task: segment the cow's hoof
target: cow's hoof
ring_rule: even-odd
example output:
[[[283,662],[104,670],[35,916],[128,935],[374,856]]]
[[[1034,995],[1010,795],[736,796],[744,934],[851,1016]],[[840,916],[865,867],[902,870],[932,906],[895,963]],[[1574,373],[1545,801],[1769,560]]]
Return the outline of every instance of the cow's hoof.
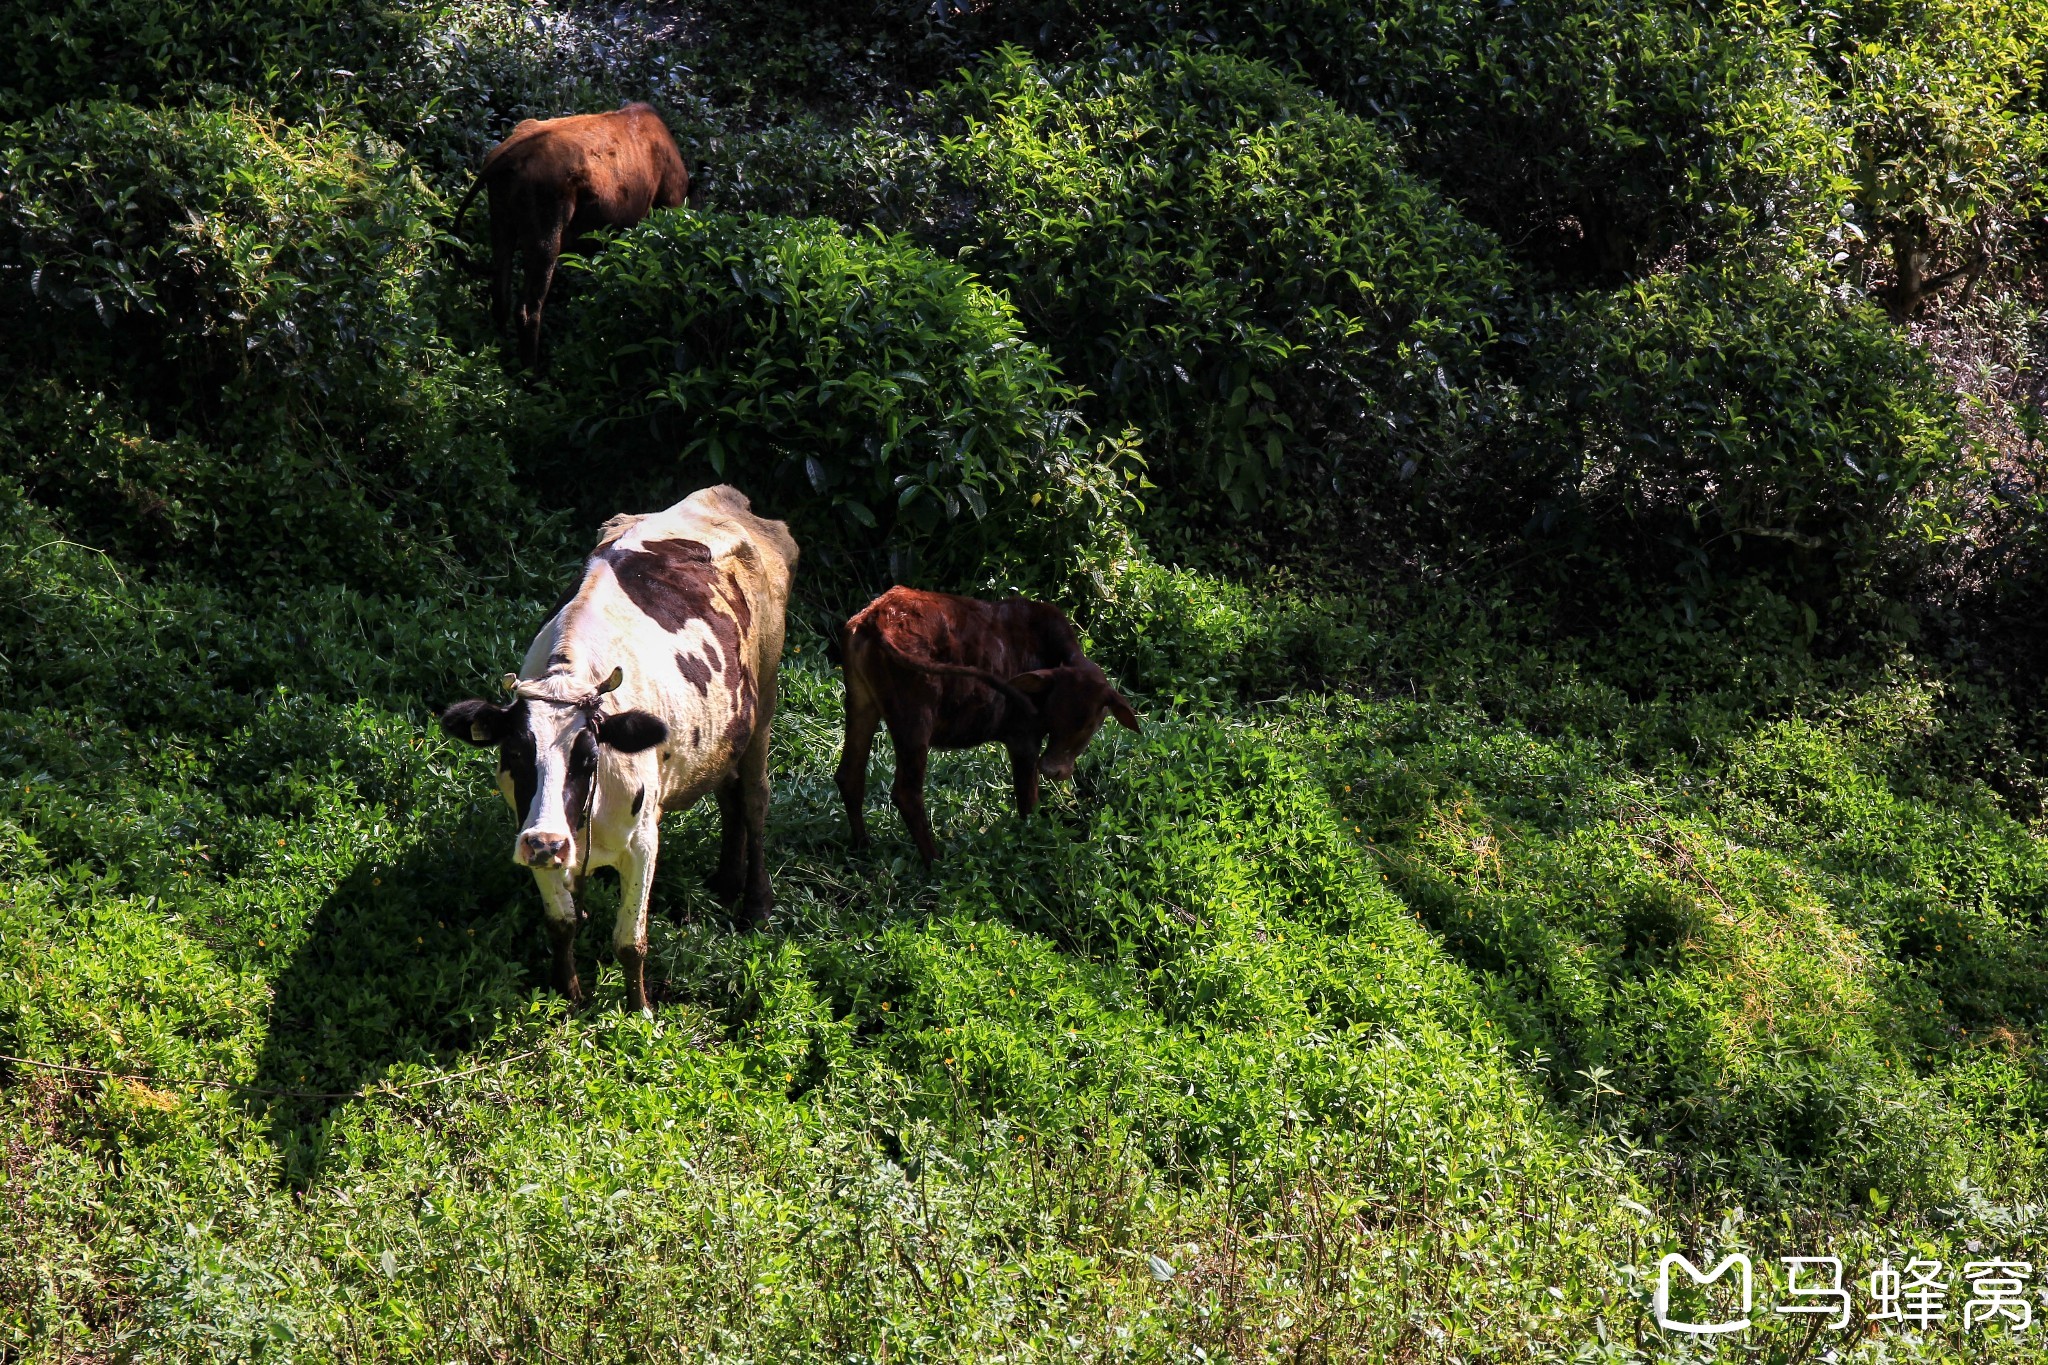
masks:
[[[740,919],[742,927],[749,931],[760,932],[767,930],[772,918],[772,905],[764,905],[743,910]]]
[[[715,872],[705,878],[705,885],[712,895],[722,902],[729,904],[740,899],[744,889],[743,879],[738,876]]]

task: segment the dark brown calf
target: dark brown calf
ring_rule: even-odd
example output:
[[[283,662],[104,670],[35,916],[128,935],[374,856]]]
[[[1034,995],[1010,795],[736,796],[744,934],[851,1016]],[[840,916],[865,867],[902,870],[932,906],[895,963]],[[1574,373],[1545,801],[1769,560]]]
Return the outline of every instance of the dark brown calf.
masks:
[[[673,137],[653,107],[634,102],[612,112],[522,122],[486,155],[476,180],[455,214],[457,227],[478,190],[488,186],[493,248],[493,318],[502,333],[512,313],[512,275],[515,252],[524,260],[524,281],[516,322],[522,363],[537,368],[542,310],[560,254],[590,230],[633,227],[653,208],[681,206],[688,192],[688,173]]]
[[[1082,655],[1074,629],[1056,606],[1019,599],[995,603],[895,586],[848,621],[840,646],[846,685],[846,741],[836,778],[857,847],[868,843],[863,808],[870,747],[877,725],[886,721],[897,758],[892,797],[926,863],[935,860],[936,850],[924,802],[928,751],[1001,742],[1009,752],[1019,814],[1030,815],[1038,804],[1040,775],[1058,781],[1070,778],[1077,757],[1108,715],[1135,732],[1137,716],[1097,666]]]

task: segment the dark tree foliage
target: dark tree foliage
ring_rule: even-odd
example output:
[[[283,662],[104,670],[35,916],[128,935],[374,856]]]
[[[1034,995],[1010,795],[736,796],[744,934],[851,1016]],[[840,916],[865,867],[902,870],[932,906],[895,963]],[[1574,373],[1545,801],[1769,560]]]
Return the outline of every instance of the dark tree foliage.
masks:
[[[1578,299],[1551,321],[1532,358],[1537,440],[1555,496],[1538,510],[1537,529],[1570,537],[1618,567],[1680,586],[1696,599],[1745,577],[1758,577],[1819,606],[1901,586],[1901,573],[1924,562],[1924,551],[1944,534],[1961,438],[1955,400],[1924,357],[1867,304],[1845,304],[1812,287],[1778,278],[1703,270],[1670,275]]]
[[[0,436],[8,469],[88,542],[144,563],[190,562],[242,580],[273,576],[391,588],[418,581],[428,559],[459,541],[478,554],[500,545],[512,486],[499,434],[506,398],[495,367],[460,353],[441,331],[433,198],[387,146],[342,128],[310,133],[240,110],[151,112],[115,103],[53,110],[0,144]]]
[[[1221,490],[1242,511],[1291,483],[1356,496],[1428,472],[1468,420],[1510,282],[1498,244],[1402,167],[1385,136],[1267,65],[1222,52],[1176,48],[1047,66],[1009,48],[940,93],[937,106],[953,128],[942,155],[978,203],[976,213],[949,243],[966,263],[1011,294],[1029,328],[1092,393],[1088,409],[1100,425],[1138,424],[1152,441],[1154,476],[1199,501]]]

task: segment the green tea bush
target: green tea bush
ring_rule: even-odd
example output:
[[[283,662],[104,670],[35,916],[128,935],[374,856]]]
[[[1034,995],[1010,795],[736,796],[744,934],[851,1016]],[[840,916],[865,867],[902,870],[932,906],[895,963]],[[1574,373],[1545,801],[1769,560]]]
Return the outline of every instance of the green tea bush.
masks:
[[[0,4],[0,30],[11,35],[0,55],[0,118],[19,119],[65,103],[108,98],[142,103],[175,102],[215,83],[244,89],[322,86],[332,70],[390,41],[407,20],[404,9],[348,0],[7,0]]]
[[[1344,804],[1400,893],[1449,948],[1522,1004],[1511,1026],[1543,1054],[1552,1091],[1588,1120],[1625,1137],[1678,1190],[1717,1188],[1768,1203],[1863,1197],[1868,1188],[1923,1204],[1942,1202],[1958,1180],[2027,1183],[2039,1170],[2042,1097],[2021,1066],[2001,1072],[1981,1050],[2008,1055],[2039,1025],[2040,909],[2048,875],[2039,847],[1979,789],[1929,781],[1912,743],[1936,718],[1908,687],[1875,694],[1837,723],[1742,724],[1643,776],[1616,773],[1610,758],[1619,740],[1603,725],[1547,740],[1458,719],[1448,708],[1382,708],[1328,737]],[[1623,707],[1623,729],[1648,718]]]
[[[334,582],[252,592],[246,583],[208,583],[199,576],[140,569],[74,540],[10,478],[0,477],[0,629],[9,643],[0,654],[0,686],[16,706],[66,709],[78,713],[82,724],[158,729],[189,735],[216,734],[242,723],[278,688],[336,698],[372,698],[391,708],[438,702],[490,685],[546,616],[544,593],[554,592],[560,541],[539,537],[521,546],[521,556],[394,595],[372,594]]]
[[[1833,83],[1833,117],[1848,143],[1856,219],[1863,240],[1854,254],[1883,273],[1878,286],[1895,319],[1911,318],[1939,290],[1997,267],[2011,268],[2034,243],[2026,226],[2048,200],[2048,181],[2041,168],[2048,151],[2048,120],[2042,99],[2043,63],[2048,60],[2048,5],[2038,0],[1864,0],[1829,11],[1816,54]]]
[[[980,205],[960,258],[1010,293],[1030,331],[1095,392],[1086,408],[1100,425],[1137,424],[1152,444],[1155,475],[1193,498],[1219,490],[1242,509],[1289,480],[1355,495],[1432,472],[1483,395],[1483,364],[1508,292],[1508,270],[1497,243],[1399,165],[1390,141],[1267,65],[1225,53],[1178,49],[1045,67],[1011,47],[937,96],[958,131],[944,141],[944,158]]]
[[[1825,86],[1806,59],[1803,18],[1796,22],[1773,6],[1705,6],[1686,0],[1539,0],[1506,6],[1475,0],[1268,0],[1254,5],[1201,0],[1175,5],[1109,0],[1102,3],[1043,7],[1070,44],[1098,23],[1134,43],[1180,38],[1219,43],[1287,67],[1352,113],[1373,120],[1405,146],[1414,165],[1528,262],[1575,282],[1616,282],[1682,246],[1698,253],[1739,238],[1747,250],[1778,236],[1807,243],[1837,219],[1842,168],[1827,124]]]
[[[380,589],[428,582],[449,553],[500,553],[523,520],[501,437],[508,390],[494,366],[455,347],[438,325],[446,287],[435,250],[435,198],[388,146],[338,127],[288,128],[246,109],[150,112],[127,105],[100,104],[56,111],[0,137],[0,355],[5,355],[0,450],[30,493],[59,515],[67,533],[138,564],[184,563],[249,581],[278,576]]]
[[[1551,461],[1557,499],[1538,511],[1539,526],[1564,527],[1631,574],[1677,575],[1687,593],[1700,598],[1715,584],[1758,572],[1814,609],[1874,594],[1945,531],[1962,435],[1952,396],[1921,354],[1870,308],[1784,278],[1698,270],[1654,278],[1610,294],[1584,296],[1560,315],[1537,344],[1530,368],[1548,422],[1534,458]]]
[[[763,512],[790,519],[814,564],[851,553],[855,579],[880,577],[875,556],[886,550],[891,575],[908,576],[915,564],[947,581],[969,580],[1000,565],[1039,576],[1049,565],[1033,558],[1086,536],[1088,522],[1119,515],[1134,468],[1122,441],[1092,451],[1071,408],[1076,396],[1040,349],[1023,339],[1009,302],[955,265],[902,237],[850,233],[828,221],[700,215],[662,212],[572,269],[579,288],[559,319],[554,473],[570,494],[656,506],[716,478],[747,489]],[[577,477],[601,461],[607,478],[586,491]]]

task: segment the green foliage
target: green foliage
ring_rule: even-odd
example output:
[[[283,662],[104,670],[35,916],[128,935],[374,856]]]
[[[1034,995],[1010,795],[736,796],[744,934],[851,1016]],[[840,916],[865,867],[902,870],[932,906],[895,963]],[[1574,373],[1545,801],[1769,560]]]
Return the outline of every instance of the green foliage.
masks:
[[[891,574],[972,580],[1001,565],[1043,573],[1031,559],[1087,532],[1085,524],[1120,512],[1136,467],[1119,441],[1091,453],[1070,406],[1075,398],[1041,350],[1022,339],[1010,304],[959,268],[905,238],[850,233],[830,222],[679,213],[658,214],[573,271],[579,287],[560,325],[574,339],[554,361],[561,464],[548,467],[576,493],[572,474],[604,460],[609,477],[590,492],[614,507],[622,493],[653,507],[717,477],[741,485],[765,512],[791,519],[809,555],[854,554],[856,581],[878,579],[873,556],[887,549]]]
[[[328,69],[392,38],[388,26],[403,12],[357,0],[137,0],[8,0],[0,6],[0,23],[11,37],[0,57],[0,118],[22,118],[77,100],[110,99],[152,103],[184,100],[214,82],[246,89],[325,84]]]
[[[149,112],[126,105],[98,104],[57,111],[0,138],[0,348],[6,367],[0,437],[9,470],[79,538],[135,563],[191,563],[245,581],[273,575],[381,589],[423,582],[438,555],[489,552],[516,530],[513,488],[500,434],[506,387],[494,369],[459,351],[439,329],[442,284],[431,217],[438,203],[389,147],[342,129],[292,129],[246,110]]]
[[[2048,6],[2034,0],[1868,0],[1834,13],[1819,51],[1837,86],[1836,117],[1844,127],[1853,160],[1856,215],[1869,240],[1864,255],[1882,263],[1890,277],[1882,289],[1895,318],[1918,313],[1928,295],[1963,277],[1974,279],[1994,263],[2008,262],[2026,244],[2021,227],[2045,202],[2041,164],[2048,151],[2048,126],[2040,100],[2048,44]]]
[[[1558,499],[1542,516],[1570,526],[1630,572],[1675,573],[1695,599],[1730,580],[1755,572],[1814,607],[1871,592],[1944,533],[1960,432],[1953,399],[1923,357],[1866,305],[1844,304],[1810,286],[1776,277],[1695,271],[1651,279],[1608,295],[1586,295],[1549,329],[1530,364],[1551,424],[1538,449],[1569,462],[1543,477],[1557,479]]]
[[[1290,478],[1361,494],[1413,476],[1457,437],[1507,292],[1507,271],[1494,242],[1398,165],[1389,142],[1264,64],[1190,48],[1047,68],[1008,48],[939,96],[961,130],[943,144],[947,161],[981,203],[961,258],[1011,293],[1032,333],[1046,341],[1068,374],[1089,377],[1097,423],[1139,425],[1153,445],[1156,470],[1194,497],[1218,488],[1242,509]]]
[[[1961,1177],[2009,1190],[2036,1179],[2044,1099],[2021,1069],[1991,1082],[1980,1053],[2037,1026],[2040,910],[2048,876],[2040,845],[1975,788],[1929,784],[1912,742],[1932,721],[1925,699],[1902,687],[1835,726],[1788,722],[1724,736],[1727,756],[1646,781],[1613,774],[1597,732],[1546,742],[1417,716],[1383,715],[1334,740],[1349,806],[1402,895],[1466,962],[1497,976],[1532,1012],[1515,1020],[1523,1043],[1548,1053],[1550,1086],[1579,1113],[1649,1150],[1647,1163],[1677,1187],[1728,1182],[1760,1199],[1860,1197],[1866,1189],[1934,1203]]]
[[[1675,0],[987,6],[517,7],[495,0],[154,7],[17,12],[31,44],[0,57],[0,149],[0,1053],[92,1072],[0,1063],[0,1358],[20,1359],[1669,1360],[1692,1349],[1647,1320],[1658,1257],[1749,1251],[1773,1303],[1775,1255],[2048,1259],[2048,1089],[2040,1080],[2048,891],[2031,712],[1926,661],[1896,603],[1938,585],[1953,653],[2031,687],[2045,522],[2023,440],[1975,447],[1927,361],[1829,274],[1889,212],[1940,220],[1939,268],[2027,204],[2032,8],[1684,6]],[[781,910],[767,934],[736,934],[701,882],[719,842],[710,808],[665,819],[650,966],[659,1019],[618,1014],[607,876],[585,886],[591,1012],[563,1009],[488,756],[438,737],[428,711],[510,667],[603,516],[660,505],[722,475],[797,524],[807,613],[853,606],[886,577],[1027,589],[1067,607],[1144,718],[1139,737],[1112,726],[1035,819],[1016,819],[999,751],[936,755],[928,788],[944,860],[924,871],[870,772],[874,849],[849,853],[834,779],[842,687],[800,618],[783,671],[768,846]],[[505,374],[447,236],[450,195],[510,122],[633,98],[663,106],[712,207],[837,220],[665,213],[571,261],[550,308],[551,372]],[[1949,1324],[1892,1348],[1956,1363],[2032,1359],[2031,1342]],[[1148,525],[1188,554],[1162,563],[1132,533],[1139,428],[1167,476]],[[925,101],[896,93],[1000,35],[1083,60],[994,56]],[[1812,1350],[1804,1325],[1763,1313],[1744,1346],[1788,1361]],[[1635,284],[1562,300],[1477,220],[1539,267]],[[1094,20],[1180,47],[1091,50]],[[1852,207],[1851,147],[1883,171]]]
[[[1256,5],[1198,2],[1170,6],[1114,1],[1080,8],[1084,18],[1143,42],[1174,34],[1223,43],[1290,68],[1352,113],[1375,120],[1407,148],[1416,166],[1524,259],[1571,282],[1611,282],[1654,265],[1675,247],[1711,251],[1739,235],[1749,249],[1772,236],[1805,240],[1830,223],[1839,169],[1800,35],[1808,21],[1779,3],[1706,5],[1687,0],[1629,0],[1621,5],[1562,0],[1500,5],[1473,0],[1270,0]]]

